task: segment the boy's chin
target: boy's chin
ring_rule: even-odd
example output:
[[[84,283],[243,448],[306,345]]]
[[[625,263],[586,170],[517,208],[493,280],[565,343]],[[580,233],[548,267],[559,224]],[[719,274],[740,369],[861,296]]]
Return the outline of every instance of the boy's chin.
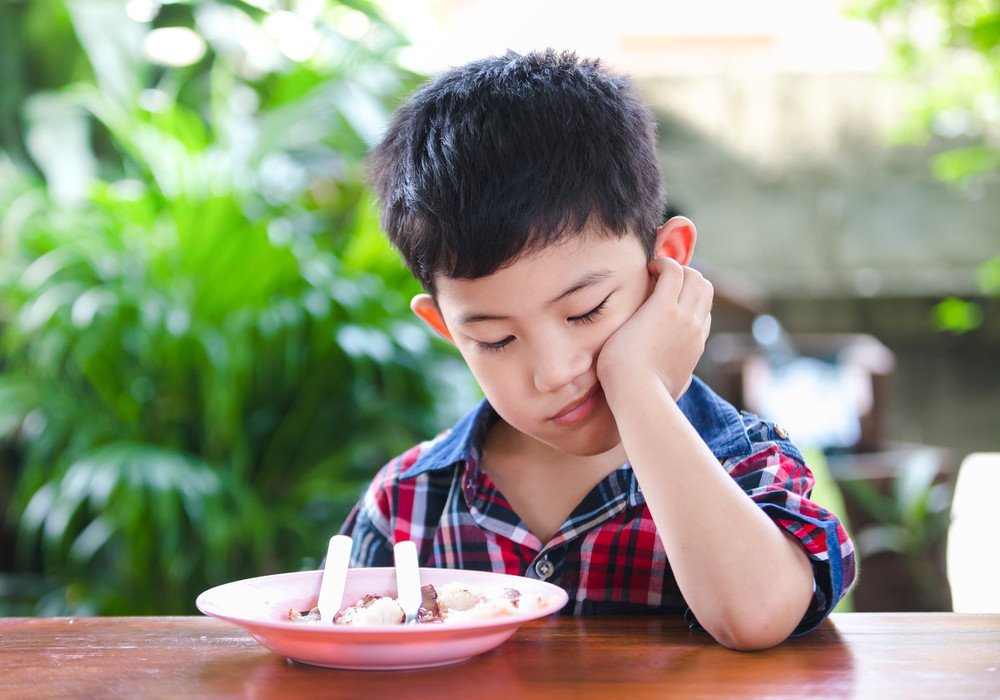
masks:
[[[621,448],[621,438],[613,418],[601,417],[597,420],[589,421],[584,425],[552,431],[550,425],[537,432],[530,427],[523,425],[519,427],[503,419],[493,429],[501,432],[492,434],[505,449],[512,449],[516,452],[523,450],[531,451],[541,446],[572,457],[589,458],[612,453]]]
[[[568,455],[581,458],[594,457],[615,451],[621,444],[621,439],[616,428],[597,435],[588,435],[582,434],[567,440],[559,440],[556,444],[548,442],[550,446]]]

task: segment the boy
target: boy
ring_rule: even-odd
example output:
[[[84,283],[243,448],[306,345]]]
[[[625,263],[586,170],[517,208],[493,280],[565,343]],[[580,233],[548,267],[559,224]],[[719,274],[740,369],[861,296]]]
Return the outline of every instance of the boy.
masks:
[[[689,264],[697,235],[693,222],[679,216],[662,223],[664,200],[653,118],[628,82],[605,71],[600,63],[550,51],[489,58],[446,72],[419,90],[396,114],[371,160],[373,182],[387,234],[427,292],[412,299],[412,310],[462,353],[486,398],[445,434],[409,450],[384,466],[342,529],[355,540],[354,566],[391,566],[394,541],[415,540],[422,565],[486,570],[550,580],[570,592],[569,613],[681,613],[729,648],[762,649],[818,626],[854,580],[853,546],[835,517],[807,500],[813,480],[799,452],[770,425],[736,411],[692,375],[709,331],[713,287]]]

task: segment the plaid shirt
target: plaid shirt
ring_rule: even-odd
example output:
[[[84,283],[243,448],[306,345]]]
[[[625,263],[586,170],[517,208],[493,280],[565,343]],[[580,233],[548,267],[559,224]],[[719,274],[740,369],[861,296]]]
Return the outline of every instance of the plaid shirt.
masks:
[[[421,566],[492,571],[551,581],[569,592],[570,602],[563,612],[587,614],[684,613],[691,626],[697,625],[678,588],[663,546],[630,465],[626,463],[604,478],[580,503],[549,542],[543,543],[527,529],[478,464],[485,433],[498,417],[485,400],[448,431],[409,450],[383,466],[341,530],[354,539],[352,566],[393,566],[393,543],[410,539],[417,544]],[[836,517],[807,499],[815,482],[798,449],[778,434],[773,425],[735,409],[696,378],[678,405],[734,480],[780,526],[795,536],[808,554],[814,573],[814,594],[810,608],[793,634],[803,634],[820,623],[846,592],[856,576],[853,545]]]

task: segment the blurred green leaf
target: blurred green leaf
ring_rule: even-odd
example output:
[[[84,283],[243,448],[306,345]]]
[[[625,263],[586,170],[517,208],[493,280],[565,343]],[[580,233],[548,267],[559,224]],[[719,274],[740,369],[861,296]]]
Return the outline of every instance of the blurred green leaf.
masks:
[[[975,175],[986,174],[1000,169],[1000,151],[986,146],[979,145],[952,149],[936,155],[931,160],[931,169],[936,178],[944,182],[957,183],[964,181]]]
[[[977,303],[953,297],[949,297],[937,303],[934,307],[934,325],[937,330],[959,334],[971,331],[982,325],[983,317],[981,308]]]
[[[977,270],[977,282],[981,290],[986,294],[992,296],[1000,296],[1000,255],[988,260],[981,264]]]

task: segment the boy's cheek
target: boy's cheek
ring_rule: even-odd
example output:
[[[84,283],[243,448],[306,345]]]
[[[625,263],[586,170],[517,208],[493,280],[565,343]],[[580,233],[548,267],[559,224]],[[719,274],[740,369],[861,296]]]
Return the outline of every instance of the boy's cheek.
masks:
[[[604,345],[632,319],[638,309],[649,297],[651,289],[639,300],[631,307],[629,311],[610,321],[609,326],[605,328],[603,340],[600,341],[597,349],[598,353],[603,349]]]

